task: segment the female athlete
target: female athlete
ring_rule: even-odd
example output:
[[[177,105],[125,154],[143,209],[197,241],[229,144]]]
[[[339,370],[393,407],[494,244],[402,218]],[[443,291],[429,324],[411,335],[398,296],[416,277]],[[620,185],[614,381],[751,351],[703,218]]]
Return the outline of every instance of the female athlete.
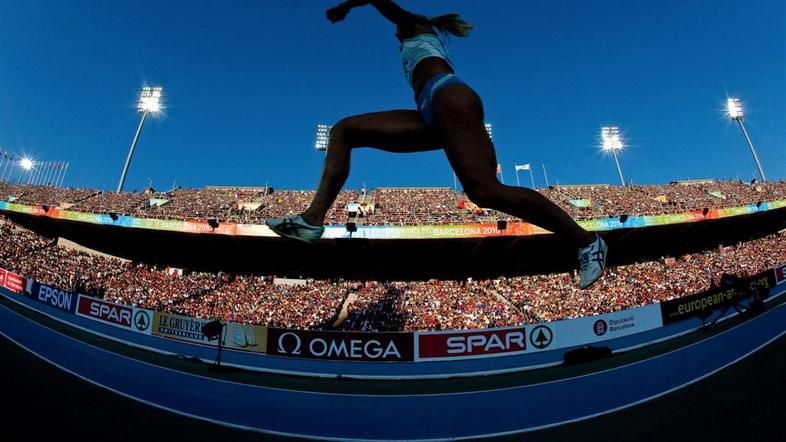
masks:
[[[586,288],[600,277],[605,267],[607,247],[601,238],[584,230],[569,215],[540,193],[530,189],[503,185],[496,178],[497,161],[494,147],[484,127],[484,109],[479,95],[457,76],[441,37],[451,34],[458,37],[467,37],[473,28],[458,15],[450,14],[429,18],[405,10],[390,0],[349,0],[326,11],[327,18],[334,23],[344,20],[352,9],[370,4],[385,18],[396,25],[405,75],[415,93],[417,110],[396,110],[363,114],[342,119],[332,128],[321,178],[315,197],[303,214],[287,218],[271,218],[266,221],[267,225],[280,236],[317,244],[324,231],[324,219],[349,175],[351,150],[360,147],[371,147],[397,153],[426,151],[443,149],[470,200],[481,207],[494,209],[510,214],[555,233],[569,238],[578,249],[580,288]]]

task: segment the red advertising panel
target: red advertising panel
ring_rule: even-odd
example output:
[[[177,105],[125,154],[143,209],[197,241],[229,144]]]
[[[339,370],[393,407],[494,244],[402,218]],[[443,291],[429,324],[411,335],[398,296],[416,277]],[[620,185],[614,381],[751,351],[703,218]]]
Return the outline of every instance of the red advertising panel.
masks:
[[[437,359],[452,359],[474,357],[482,357],[494,355],[506,355],[525,352],[527,348],[527,335],[524,327],[507,327],[509,328],[428,333],[417,333],[418,353],[418,360]]]
[[[13,291],[18,293],[22,293],[24,289],[25,285],[25,279],[21,276],[16,274],[9,271],[3,271],[4,275],[2,283],[3,286]]]
[[[279,329],[269,328],[267,338],[267,353],[272,355],[316,359],[367,361],[410,361],[414,360],[413,337],[412,333],[371,333],[349,332],[331,332]]]
[[[774,268],[775,272],[776,284],[780,285],[781,284],[785,282],[786,282],[786,264]]]
[[[5,286],[5,282],[6,270],[4,269],[0,269],[0,286]]]
[[[123,327],[131,328],[134,309],[131,307],[115,304],[84,296],[80,296],[77,311],[78,314],[100,321]]]

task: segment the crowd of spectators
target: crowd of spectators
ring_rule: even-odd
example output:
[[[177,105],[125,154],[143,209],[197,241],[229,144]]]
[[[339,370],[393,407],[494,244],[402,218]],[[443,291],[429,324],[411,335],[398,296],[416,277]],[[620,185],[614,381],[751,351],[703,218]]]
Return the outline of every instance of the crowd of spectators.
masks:
[[[156,193],[151,188],[142,193],[117,193],[86,189],[70,189],[45,186],[0,184],[0,200],[52,207],[68,207],[72,210],[99,213],[113,213],[138,217],[186,220],[209,220],[259,224],[269,217],[282,217],[302,213],[316,194],[314,190],[271,190],[267,188],[232,188],[181,189]],[[555,186],[538,190],[578,220],[612,217],[677,213],[693,210],[713,209],[786,199],[786,182],[773,182],[765,184],[707,180],[692,182],[622,187],[605,185],[581,186]],[[359,225],[392,225],[397,226],[487,223],[502,219],[517,220],[510,215],[477,207],[463,193],[447,188],[380,188],[369,193],[347,190],[341,192],[327,215],[326,224],[341,225],[351,221]],[[347,211],[350,203],[366,203],[374,209],[364,213]]]
[[[0,267],[47,284],[125,304],[204,318],[224,317],[230,320],[277,327],[322,329],[336,327],[346,330],[384,331],[410,331],[493,327],[573,318],[626,309],[700,292],[719,284],[723,274],[745,277],[786,262],[786,233],[773,234],[764,238],[684,256],[609,268],[607,274],[588,290],[577,289],[576,275],[566,273],[457,281],[445,280],[411,281],[279,280],[271,276],[189,272],[177,269],[161,269],[61,246],[53,239],[41,236],[0,219]]]

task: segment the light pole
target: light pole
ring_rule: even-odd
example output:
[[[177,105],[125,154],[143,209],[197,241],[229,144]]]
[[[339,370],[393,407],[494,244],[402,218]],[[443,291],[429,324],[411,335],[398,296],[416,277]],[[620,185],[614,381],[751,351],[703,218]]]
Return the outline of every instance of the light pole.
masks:
[[[149,113],[156,115],[161,111],[162,107],[161,101],[162,97],[162,87],[143,87],[140,96],[137,109],[142,115],[141,119],[131,145],[117,188],[118,193],[122,191],[125,181],[128,169],[133,156],[138,139],[145,121]]]
[[[750,138],[743,123],[743,111],[739,98],[727,98],[727,112],[730,118],[738,123],[750,149],[753,156],[762,180],[762,182],[766,182],[766,178],[758,157]]]
[[[615,160],[622,186],[626,186],[623,175],[617,155],[617,151],[623,149],[623,145],[618,127],[603,127],[601,131],[602,145],[602,150],[611,152]]]

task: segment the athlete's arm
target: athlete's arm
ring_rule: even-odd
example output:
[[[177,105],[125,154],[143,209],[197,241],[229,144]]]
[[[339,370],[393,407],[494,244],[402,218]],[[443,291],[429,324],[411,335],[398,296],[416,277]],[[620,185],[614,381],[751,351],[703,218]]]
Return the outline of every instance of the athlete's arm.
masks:
[[[376,8],[380,14],[394,24],[400,27],[413,24],[419,21],[418,16],[400,7],[393,0],[348,0],[335,7],[328,10],[327,15],[329,20],[334,23],[344,19],[351,9],[369,4]]]

